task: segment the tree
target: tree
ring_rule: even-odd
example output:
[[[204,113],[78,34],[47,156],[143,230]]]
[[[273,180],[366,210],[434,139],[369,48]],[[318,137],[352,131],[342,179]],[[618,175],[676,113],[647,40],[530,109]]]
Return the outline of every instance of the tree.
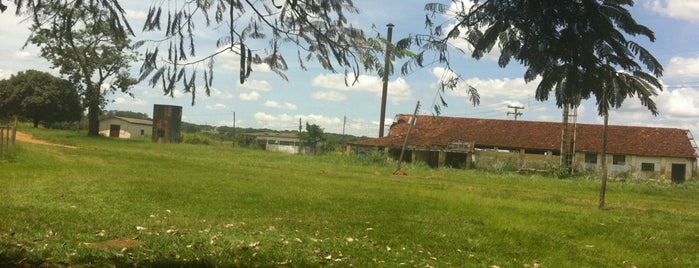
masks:
[[[196,93],[196,84],[203,84],[207,96],[212,82],[214,56],[224,53],[237,53],[240,58],[240,83],[244,83],[251,73],[253,64],[265,64],[283,79],[288,79],[284,73],[289,67],[289,54],[294,55],[301,69],[306,70],[306,63],[317,62],[322,68],[334,72],[352,73],[355,79],[347,79],[346,83],[357,80],[361,70],[382,71],[382,54],[383,38],[367,38],[363,31],[352,26],[349,22],[348,15],[358,13],[351,0],[331,0],[309,1],[288,0],[270,1],[250,1],[233,0],[229,1],[186,1],[183,6],[172,5],[170,9],[162,9],[167,5],[154,4],[149,10],[143,31],[164,31],[164,39],[139,43],[139,45],[148,45],[141,71],[141,79],[147,79],[151,86],[161,85],[164,93],[172,95],[177,83],[182,82],[185,92],[191,93],[193,104]],[[209,29],[222,29],[221,35],[216,44],[217,50],[202,57],[196,57],[194,28],[203,20]],[[167,50],[167,58],[159,62],[161,50]],[[200,77],[197,82],[197,73],[204,73]],[[296,49],[289,49],[288,43]]]
[[[108,11],[97,7],[79,5],[80,1],[74,3],[59,1],[49,1],[32,13],[31,35],[28,41],[40,48],[42,56],[51,62],[53,66],[58,68],[61,74],[65,75],[78,86],[78,90],[84,105],[88,110],[88,135],[94,136],[99,135],[99,116],[106,103],[105,96],[107,92],[119,91],[130,94],[128,89],[137,82],[127,72],[131,61],[135,60],[136,55],[131,48],[126,33],[113,25]]]
[[[317,125],[313,124],[306,123],[306,132],[300,132],[298,135],[301,140],[312,148],[313,153],[316,154],[317,152],[318,143],[326,139],[325,138],[324,129]]]
[[[47,125],[58,122],[62,122],[79,121],[82,116],[82,107],[74,85],[68,81],[54,76],[48,73],[34,70],[28,70],[12,76],[8,79],[0,81],[0,117],[8,117],[15,116],[29,120],[33,123],[34,127],[38,127],[40,123]]]
[[[652,99],[662,87],[657,78],[662,75],[663,68],[648,50],[626,37],[643,36],[654,42],[654,33],[648,28],[637,23],[625,7],[634,5],[632,0],[562,0],[558,1],[536,0],[532,1],[510,0],[477,1],[471,6],[460,5],[455,17],[458,22],[446,34],[433,40],[446,44],[450,39],[462,37],[462,29],[466,39],[473,47],[472,56],[478,59],[491,52],[496,44],[500,51],[498,64],[505,68],[513,58],[526,67],[524,78],[528,83],[540,77],[535,96],[538,101],[546,101],[553,92],[557,106],[578,106],[580,101],[594,96],[597,101],[599,114],[607,119],[609,107],[619,108],[626,98],[637,96],[643,106],[647,107],[656,116],[658,112]],[[444,13],[449,7],[439,4],[429,4],[426,8],[434,12]],[[603,174],[600,208],[604,208],[604,190],[607,174]]]
[[[152,119],[147,115],[149,114],[144,113],[129,111],[112,110],[104,112],[104,117],[111,117],[116,116],[129,118],[140,119]]]
[[[254,64],[265,64],[283,79],[288,80],[286,73],[293,58],[302,70],[306,70],[307,64],[314,63],[331,72],[344,72],[348,85],[357,81],[361,71],[383,73],[383,49],[387,41],[377,32],[373,38],[350,23],[352,15],[360,13],[351,0],[319,0],[309,1],[287,0],[256,1],[228,0],[175,1],[168,0],[166,4],[161,1],[154,2],[149,9],[142,30],[146,32],[161,32],[163,37],[136,42],[133,47],[145,49],[138,81],[146,81],[153,87],[160,86],[166,95],[174,96],[174,92],[178,87],[191,94],[193,106],[197,91],[203,84],[204,94],[209,95],[213,80],[215,57],[224,53],[238,54],[240,58],[240,82],[244,83],[252,73]],[[16,14],[23,14],[31,18],[51,12],[53,6],[61,6],[87,10],[100,15],[98,21],[102,22],[113,34],[133,35],[133,31],[118,0],[85,1],[67,0],[13,0],[16,6]],[[196,48],[200,46],[195,35],[195,30],[207,29],[219,32],[220,37],[216,42],[216,50],[200,53]],[[53,23],[46,23],[47,27],[71,29],[72,16],[52,16]],[[411,52],[390,45],[392,57],[412,57]],[[389,65],[389,73],[394,69]]]

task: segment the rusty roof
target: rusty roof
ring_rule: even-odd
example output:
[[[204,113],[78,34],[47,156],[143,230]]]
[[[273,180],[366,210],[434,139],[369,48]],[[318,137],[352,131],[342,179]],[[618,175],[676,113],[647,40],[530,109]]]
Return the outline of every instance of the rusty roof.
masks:
[[[455,141],[472,142],[479,146],[507,148],[517,148],[559,151],[561,147],[562,123],[556,122],[522,121],[431,116],[417,116],[417,122],[411,131],[408,142],[409,146],[436,147],[447,146]],[[614,154],[679,157],[697,157],[697,153],[689,139],[686,130],[674,128],[666,128],[608,125],[608,134],[607,153]],[[601,152],[603,125],[583,124],[577,123],[575,127],[575,152]],[[399,120],[391,126],[388,137],[358,141],[350,144],[362,146],[387,147],[401,147],[409,126],[408,122],[411,115],[398,115]]]
[[[147,125],[152,126],[152,120],[144,119],[129,118],[125,117],[115,116],[113,116],[109,118],[114,118],[122,120],[129,123],[136,124]]]

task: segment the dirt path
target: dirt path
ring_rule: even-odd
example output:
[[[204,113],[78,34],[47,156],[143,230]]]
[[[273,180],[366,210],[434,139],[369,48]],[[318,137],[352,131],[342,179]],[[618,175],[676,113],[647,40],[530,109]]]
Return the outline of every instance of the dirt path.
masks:
[[[57,146],[67,148],[72,148],[74,149],[78,147],[67,145],[57,144],[38,139],[35,138],[28,134],[26,134],[22,132],[17,131],[16,134],[16,141],[31,143],[36,144],[46,145]]]

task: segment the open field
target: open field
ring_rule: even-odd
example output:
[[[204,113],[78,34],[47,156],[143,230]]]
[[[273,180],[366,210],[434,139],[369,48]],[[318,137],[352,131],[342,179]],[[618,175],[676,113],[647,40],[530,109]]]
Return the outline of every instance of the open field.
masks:
[[[48,266],[245,267],[323,266],[356,267],[699,267],[699,184],[694,181],[683,184],[612,182],[608,185],[607,210],[597,210],[599,180],[583,177],[566,179],[445,169],[436,170],[417,165],[407,165],[408,176],[392,176],[393,164],[376,164],[362,158],[286,155],[223,145],[153,144],[144,140],[135,141],[85,137],[82,132],[21,128],[38,138],[78,148],[19,143],[0,165],[0,266]]]

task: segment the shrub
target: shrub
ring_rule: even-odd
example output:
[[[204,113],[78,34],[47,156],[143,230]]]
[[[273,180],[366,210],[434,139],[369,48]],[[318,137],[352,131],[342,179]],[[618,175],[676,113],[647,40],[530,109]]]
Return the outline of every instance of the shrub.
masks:
[[[195,134],[183,133],[182,136],[182,141],[183,143],[192,144],[197,144],[210,145],[214,142],[210,138],[199,134]]]
[[[547,162],[546,161],[545,166],[546,174],[555,178],[565,178],[571,176],[571,175],[568,168],[557,163]]]
[[[518,170],[518,167],[514,160],[510,159],[505,159],[507,160],[501,160],[497,161],[490,165],[487,169],[489,172],[500,173],[514,172]]]

